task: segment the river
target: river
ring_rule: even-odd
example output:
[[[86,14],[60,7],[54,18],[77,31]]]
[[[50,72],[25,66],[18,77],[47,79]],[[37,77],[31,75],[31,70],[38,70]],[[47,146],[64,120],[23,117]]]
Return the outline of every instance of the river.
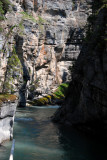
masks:
[[[72,129],[67,128],[59,126],[54,124],[50,121],[49,117],[52,116],[58,107],[59,106],[46,106],[42,107],[32,106],[33,107],[28,107],[25,109],[17,109],[15,121],[14,126],[14,139],[16,140],[15,147],[14,160],[107,160],[107,144],[104,138],[102,137],[93,137],[85,134],[72,128]],[[11,146],[11,142],[5,142],[0,148],[0,160],[8,160]]]

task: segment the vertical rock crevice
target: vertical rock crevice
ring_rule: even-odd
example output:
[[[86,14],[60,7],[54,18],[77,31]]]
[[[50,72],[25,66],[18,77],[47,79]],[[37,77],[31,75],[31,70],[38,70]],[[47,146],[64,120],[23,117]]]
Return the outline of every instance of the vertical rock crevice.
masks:
[[[27,84],[30,79],[29,71],[26,63],[23,56],[23,48],[22,50],[23,42],[23,37],[21,37],[17,35],[15,39],[16,39],[16,49],[18,57],[22,65],[23,71],[23,82],[19,90],[19,98],[18,107],[25,107],[26,105],[27,91]]]

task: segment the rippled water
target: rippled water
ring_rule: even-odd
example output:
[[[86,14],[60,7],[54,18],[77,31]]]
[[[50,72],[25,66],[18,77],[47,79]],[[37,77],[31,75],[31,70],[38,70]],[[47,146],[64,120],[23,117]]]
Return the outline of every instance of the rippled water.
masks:
[[[18,109],[17,112],[14,127],[14,137],[16,141],[15,148],[14,160],[107,160],[107,144],[103,138],[104,137],[91,137],[73,129],[69,130],[69,128],[61,127],[52,123],[49,118],[56,110],[58,106],[42,107],[38,107],[34,106],[36,107],[29,107],[25,109]],[[3,145],[0,149],[0,160],[8,160],[10,150],[11,142],[8,142],[3,144]]]

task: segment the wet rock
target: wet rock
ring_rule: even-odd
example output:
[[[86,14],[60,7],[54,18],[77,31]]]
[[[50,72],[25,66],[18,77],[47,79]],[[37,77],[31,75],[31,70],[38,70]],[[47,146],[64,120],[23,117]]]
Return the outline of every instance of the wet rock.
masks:
[[[15,103],[3,103],[1,107],[0,108],[0,145],[3,141],[8,140],[9,140],[13,138],[13,127],[15,114],[16,110],[17,102]]]

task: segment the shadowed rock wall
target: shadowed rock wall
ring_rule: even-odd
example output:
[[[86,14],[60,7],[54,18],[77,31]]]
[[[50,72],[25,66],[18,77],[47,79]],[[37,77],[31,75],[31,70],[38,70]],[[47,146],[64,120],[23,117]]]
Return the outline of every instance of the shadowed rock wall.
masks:
[[[93,31],[90,37],[86,43],[84,43],[82,50],[79,56],[75,65],[74,64],[74,69],[72,77],[72,81],[71,81],[67,96],[64,103],[60,109],[56,112],[53,118],[54,121],[57,122],[73,125],[71,124],[82,124],[86,123],[95,122],[106,122],[107,118],[107,75],[106,77],[107,69],[107,57],[106,50],[107,52],[106,33],[106,26],[107,18],[106,16],[107,12],[107,8],[103,6],[100,10],[94,23],[93,30]]]

